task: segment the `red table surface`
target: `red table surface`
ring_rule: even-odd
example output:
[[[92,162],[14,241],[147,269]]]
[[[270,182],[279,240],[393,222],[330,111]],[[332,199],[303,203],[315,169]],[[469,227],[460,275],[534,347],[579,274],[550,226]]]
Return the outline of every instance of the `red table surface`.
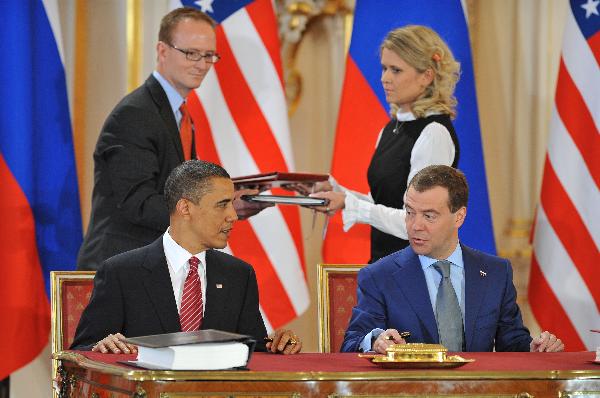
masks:
[[[457,372],[508,371],[540,371],[563,370],[587,370],[600,371],[600,364],[592,362],[595,358],[595,352],[530,353],[528,352],[474,353],[460,353],[465,359],[474,359],[476,361],[452,370]],[[251,371],[284,372],[362,372],[386,370],[391,371],[414,371],[412,370],[383,369],[371,363],[366,358],[360,358],[354,353],[334,353],[330,354],[308,353],[303,353],[295,355],[283,355],[264,353],[254,353],[248,366]],[[105,354],[87,351],[74,351],[92,360],[129,368],[131,367],[117,362],[122,361],[134,360],[136,355],[114,354]]]

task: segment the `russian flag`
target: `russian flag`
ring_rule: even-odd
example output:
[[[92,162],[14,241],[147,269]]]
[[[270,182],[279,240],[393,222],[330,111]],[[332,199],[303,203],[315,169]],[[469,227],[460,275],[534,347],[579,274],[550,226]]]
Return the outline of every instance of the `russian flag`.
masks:
[[[381,74],[379,47],[388,32],[397,27],[412,24],[425,25],[436,31],[446,42],[461,65],[461,77],[455,92],[458,101],[457,114],[454,124],[460,143],[460,153],[459,168],[466,174],[470,188],[470,195],[467,219],[460,231],[461,241],[470,246],[491,253],[496,253],[489,202],[479,123],[469,36],[465,15],[460,0],[421,0],[417,2],[406,0],[389,1],[383,0],[357,0],[350,49],[346,64],[346,70],[340,107],[331,173],[339,183],[350,189],[365,193],[369,191],[366,175],[379,131],[389,120],[388,107],[380,80]],[[356,225],[347,233],[343,233],[341,214],[331,219],[323,249],[324,261],[328,263],[355,263],[366,262],[369,257],[369,225]]]
[[[55,1],[48,0],[0,1],[0,33],[4,57],[0,65],[0,315],[3,324],[0,330],[0,380],[34,359],[48,342],[50,327],[50,312],[48,296],[50,270],[75,269],[77,252],[82,240],[82,230],[78,188],[64,69],[61,53],[58,8]]]

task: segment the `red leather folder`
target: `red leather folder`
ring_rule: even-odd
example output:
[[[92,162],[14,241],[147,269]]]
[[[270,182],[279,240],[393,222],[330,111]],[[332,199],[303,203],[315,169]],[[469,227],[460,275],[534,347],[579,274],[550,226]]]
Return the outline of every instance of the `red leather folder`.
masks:
[[[301,173],[289,172],[269,172],[271,173],[266,173],[242,176],[232,178],[236,188],[247,187],[257,187],[261,185],[269,185],[272,187],[276,187],[299,183],[310,184],[322,181],[327,181],[329,177],[327,174]]]

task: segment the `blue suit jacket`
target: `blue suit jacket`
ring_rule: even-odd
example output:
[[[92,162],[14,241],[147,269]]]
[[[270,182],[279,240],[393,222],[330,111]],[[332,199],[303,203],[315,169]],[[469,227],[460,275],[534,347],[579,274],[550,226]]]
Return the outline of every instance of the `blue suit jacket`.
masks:
[[[409,246],[378,261],[360,270],[358,277],[358,303],[354,308],[342,347],[343,352],[358,351],[363,338],[375,328],[387,329],[391,328],[412,333],[408,342],[439,343],[439,339],[435,317],[428,291],[424,273],[416,253]],[[512,278],[512,268],[508,260],[480,252],[461,245],[463,254],[465,278],[465,333],[466,351],[521,351],[529,351],[530,335],[528,330],[523,324],[520,310],[516,302],[516,292]]]

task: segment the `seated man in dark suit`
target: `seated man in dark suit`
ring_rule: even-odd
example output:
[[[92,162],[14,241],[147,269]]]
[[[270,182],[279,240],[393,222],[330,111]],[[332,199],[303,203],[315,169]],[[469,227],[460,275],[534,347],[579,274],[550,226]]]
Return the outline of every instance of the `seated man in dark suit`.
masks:
[[[248,264],[228,254],[213,249],[224,248],[237,217],[233,204],[234,186],[227,172],[218,165],[198,160],[190,160],[175,168],[165,183],[165,200],[170,213],[170,225],[162,236],[149,245],[114,256],[101,265],[95,277],[92,297],[79,322],[71,349],[90,349],[101,352],[124,353],[135,352],[137,347],[124,343],[124,336],[130,337],[204,329],[215,329],[253,336],[257,342],[257,349],[288,354],[299,353],[302,343],[290,330],[278,330],[265,345],[266,329],[260,313],[257,282],[253,268]]]
[[[512,268],[508,260],[480,252],[459,243],[458,230],[464,222],[467,212],[468,186],[463,173],[449,166],[428,166],[414,176],[409,185],[405,199],[406,223],[410,246],[360,270],[358,277],[358,302],[345,335],[342,351],[375,351],[383,354],[390,345],[407,343],[399,332],[410,332],[409,342],[441,343],[450,351],[563,351],[564,345],[554,335],[546,331],[536,338],[532,338],[523,323],[520,310],[516,302],[516,292],[512,278]]]

